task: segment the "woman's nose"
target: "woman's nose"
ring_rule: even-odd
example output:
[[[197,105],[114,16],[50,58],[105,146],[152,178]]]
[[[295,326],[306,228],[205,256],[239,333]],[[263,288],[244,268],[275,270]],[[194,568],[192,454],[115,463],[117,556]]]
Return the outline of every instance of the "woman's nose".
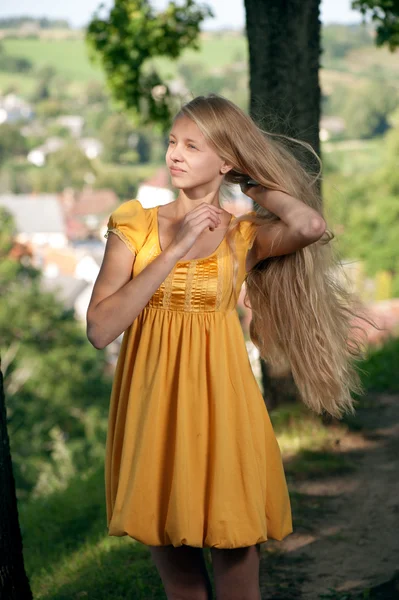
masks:
[[[172,160],[176,160],[178,161],[182,160],[181,152],[180,149],[178,149],[176,145],[171,149],[170,154],[170,156]]]

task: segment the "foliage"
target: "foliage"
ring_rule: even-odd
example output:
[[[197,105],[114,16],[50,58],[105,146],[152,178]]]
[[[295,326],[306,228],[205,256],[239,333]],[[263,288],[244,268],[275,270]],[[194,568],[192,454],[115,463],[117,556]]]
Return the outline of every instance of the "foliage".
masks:
[[[399,393],[399,380],[397,376],[397,367],[399,359],[399,338],[391,338],[380,348],[371,348],[368,353],[367,359],[360,364],[361,369],[360,374],[362,378],[362,382],[369,392],[382,392],[395,394]]]
[[[389,127],[389,117],[399,105],[399,95],[395,87],[385,80],[367,82],[362,88],[351,91],[347,97],[343,110],[343,114],[346,124],[346,136],[350,139],[365,139],[384,134]]]
[[[56,117],[64,113],[64,107],[62,103],[49,94],[46,98],[41,100],[36,103],[35,110],[37,117],[46,119]],[[43,91],[45,88],[43,86],[41,94]],[[48,91],[44,94],[47,95]],[[36,91],[38,93],[38,87]]]
[[[236,62],[227,65],[222,68],[214,67],[210,70],[204,68],[202,61],[198,60],[180,61],[177,68],[177,72],[191,96],[195,96],[212,92],[224,95],[230,98],[234,98],[234,101],[246,111],[247,105],[248,95],[246,91],[247,81],[247,65],[245,61]]]
[[[13,125],[8,123],[0,124],[0,165],[8,159],[12,157],[25,155],[28,149],[26,140],[21,134],[17,125]]]
[[[130,166],[105,164],[97,162],[97,176],[94,184],[94,188],[101,189],[107,188],[111,189],[116,193],[120,200],[127,200],[135,197],[139,186],[143,180],[148,178],[154,174],[156,166],[152,164],[146,165],[137,165],[133,170]]]
[[[324,203],[327,219],[332,229],[339,234],[336,241],[339,245],[340,254],[346,259],[363,260],[368,275],[373,276],[380,270],[389,271],[394,278],[394,289],[399,290],[399,258],[397,248],[397,241],[399,237],[399,209],[397,198],[399,191],[399,172],[395,166],[399,148],[399,129],[395,128],[388,132],[382,140],[379,158],[372,170],[349,169],[350,152],[344,154],[341,162],[347,172],[330,173],[325,179]]]
[[[67,187],[78,189],[82,188],[87,183],[92,183],[95,179],[95,169],[92,163],[74,141],[68,141],[62,148],[55,152],[48,155],[47,164],[45,167],[39,168],[32,171],[32,186],[35,192],[50,192],[61,191]]]
[[[352,3],[352,8],[360,11],[364,18],[370,14],[372,21],[377,23],[376,35],[376,42],[377,46],[387,45],[392,52],[399,46],[399,0],[354,0]]]
[[[324,60],[331,61],[345,58],[352,50],[365,47],[372,46],[373,42],[372,36],[368,28],[364,27],[346,25],[332,24],[322,28],[322,51],[323,49],[322,61],[324,66]]]
[[[108,94],[107,94],[104,86],[101,82],[94,80],[87,82],[85,89],[85,95],[84,100],[85,104],[89,105],[96,104],[106,104],[108,101]]]
[[[205,18],[213,15],[208,6],[197,6],[194,0],[185,0],[184,4],[180,6],[171,1],[165,11],[155,14],[148,0],[116,0],[107,18],[101,18],[100,13],[96,13],[87,30],[87,40],[90,48],[96,52],[106,73],[107,81],[116,99],[128,110],[133,109],[142,123],[159,123],[164,130],[170,125],[171,116],[175,111],[175,100],[168,85],[163,81],[157,71],[153,68],[147,72],[145,68],[149,60],[157,56],[167,56],[173,59],[177,59],[185,48],[198,49],[199,26]]]
[[[118,163],[123,164],[131,161],[125,159],[126,154],[135,147],[131,140],[134,136],[135,128],[123,113],[117,113],[112,115],[104,122],[101,133],[101,138],[104,145],[104,150],[103,157],[106,162]],[[132,161],[137,163],[137,160]]]
[[[55,76],[56,72],[54,68],[50,66],[46,66],[38,70],[37,75],[37,82],[36,87],[32,95],[31,99],[33,102],[37,102],[49,99],[51,96],[50,88],[52,81]]]
[[[14,223],[4,209],[0,218],[0,287],[3,298],[7,296],[7,302],[0,302],[0,331],[2,366],[4,371],[9,431],[16,484],[19,495],[30,494],[39,495],[63,487],[74,473],[85,470],[102,457],[106,431],[106,419],[110,390],[110,380],[104,375],[105,355],[91,347],[86,338],[83,328],[53,295],[42,291],[40,272],[29,265],[8,257],[13,241]]]

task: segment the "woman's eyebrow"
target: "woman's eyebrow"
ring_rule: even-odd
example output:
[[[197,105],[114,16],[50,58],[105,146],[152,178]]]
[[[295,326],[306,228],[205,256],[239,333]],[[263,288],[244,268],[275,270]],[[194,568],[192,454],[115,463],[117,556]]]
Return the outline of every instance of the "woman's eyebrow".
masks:
[[[198,140],[197,140],[190,138],[185,138],[184,142],[185,141],[188,141],[196,143],[199,143]],[[170,133],[169,135],[175,137],[177,137],[174,134]]]

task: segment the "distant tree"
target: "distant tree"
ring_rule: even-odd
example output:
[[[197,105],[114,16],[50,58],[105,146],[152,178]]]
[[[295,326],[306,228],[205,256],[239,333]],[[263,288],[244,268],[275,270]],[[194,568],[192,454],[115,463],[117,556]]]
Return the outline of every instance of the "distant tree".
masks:
[[[108,188],[112,189],[121,201],[131,199],[135,197],[140,183],[135,173],[135,169],[128,169],[125,167],[113,165],[109,169],[110,165],[106,165],[101,167],[93,187],[96,189],[101,189]]]
[[[367,47],[372,47],[374,43],[372,28],[361,25],[354,25],[350,26],[342,24],[331,24],[323,26],[322,31],[323,66],[325,66],[325,61],[331,61],[345,58],[351,50]]]
[[[146,132],[138,131],[138,135],[137,139],[136,150],[138,157],[138,161],[141,165],[150,162],[151,158],[152,145],[148,135],[147,136]]]
[[[98,103],[107,103],[109,99],[104,83],[98,81],[92,80],[87,83],[85,87],[85,102],[89,104]]]
[[[25,138],[21,134],[17,125],[5,123],[0,126],[0,166],[8,159],[12,157],[25,155],[28,150],[28,146]]]
[[[397,91],[395,87],[385,80],[368,82],[363,88],[351,91],[343,109],[343,114],[346,124],[346,137],[353,138],[361,138],[365,139],[384,134],[390,127],[389,118],[398,105],[399,101]]]
[[[49,192],[47,193],[59,192],[68,187],[75,189],[80,189],[86,184],[95,182],[96,172],[95,167],[91,161],[74,141],[68,141],[61,149],[47,156],[47,163],[44,167],[36,168],[32,171],[31,176],[32,187],[34,192]]]
[[[63,19],[58,19],[38,18],[27,16],[22,16],[20,17],[12,17],[0,18],[0,29],[6,29],[10,28],[15,29],[19,28],[27,24],[34,24],[38,25],[41,29],[58,28],[70,28],[69,22]]]
[[[399,45],[399,0],[354,0],[352,3],[352,8],[361,12],[365,22],[367,17],[371,17],[371,20],[377,24],[376,31],[376,42],[377,46],[387,45],[392,53]]]
[[[37,102],[35,107],[36,115],[40,118],[47,119],[59,116],[64,113],[64,107],[63,103],[51,96]]]
[[[127,153],[132,150],[134,145],[130,141],[135,132],[135,129],[133,125],[128,119],[126,115],[122,113],[115,113],[108,117],[102,127],[100,136],[104,146],[104,151],[102,157],[104,161],[114,163],[122,163],[126,162],[125,158]],[[137,162],[137,156],[135,161],[132,162]]]
[[[95,170],[90,159],[86,157],[85,153],[78,147],[74,141],[70,141],[58,151],[53,153],[48,156],[48,168],[54,170],[59,173],[60,179],[62,179],[62,186],[65,187],[79,188],[83,186],[85,182],[85,178],[87,174],[95,174]]]
[[[51,85],[56,73],[55,69],[51,66],[47,66],[39,69],[36,75],[37,84],[32,94],[31,99],[33,102],[37,102],[51,98]]]

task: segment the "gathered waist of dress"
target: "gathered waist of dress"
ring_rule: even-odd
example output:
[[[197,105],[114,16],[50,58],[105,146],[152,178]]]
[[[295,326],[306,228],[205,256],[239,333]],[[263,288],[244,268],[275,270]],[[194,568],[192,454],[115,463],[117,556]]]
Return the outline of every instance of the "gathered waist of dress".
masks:
[[[143,309],[141,314],[146,313],[173,313],[174,315],[191,316],[196,316],[223,315],[234,314],[232,313],[238,314],[236,307],[220,310],[210,309],[192,310],[185,310],[181,308],[167,308],[160,306],[154,306],[147,304]]]

